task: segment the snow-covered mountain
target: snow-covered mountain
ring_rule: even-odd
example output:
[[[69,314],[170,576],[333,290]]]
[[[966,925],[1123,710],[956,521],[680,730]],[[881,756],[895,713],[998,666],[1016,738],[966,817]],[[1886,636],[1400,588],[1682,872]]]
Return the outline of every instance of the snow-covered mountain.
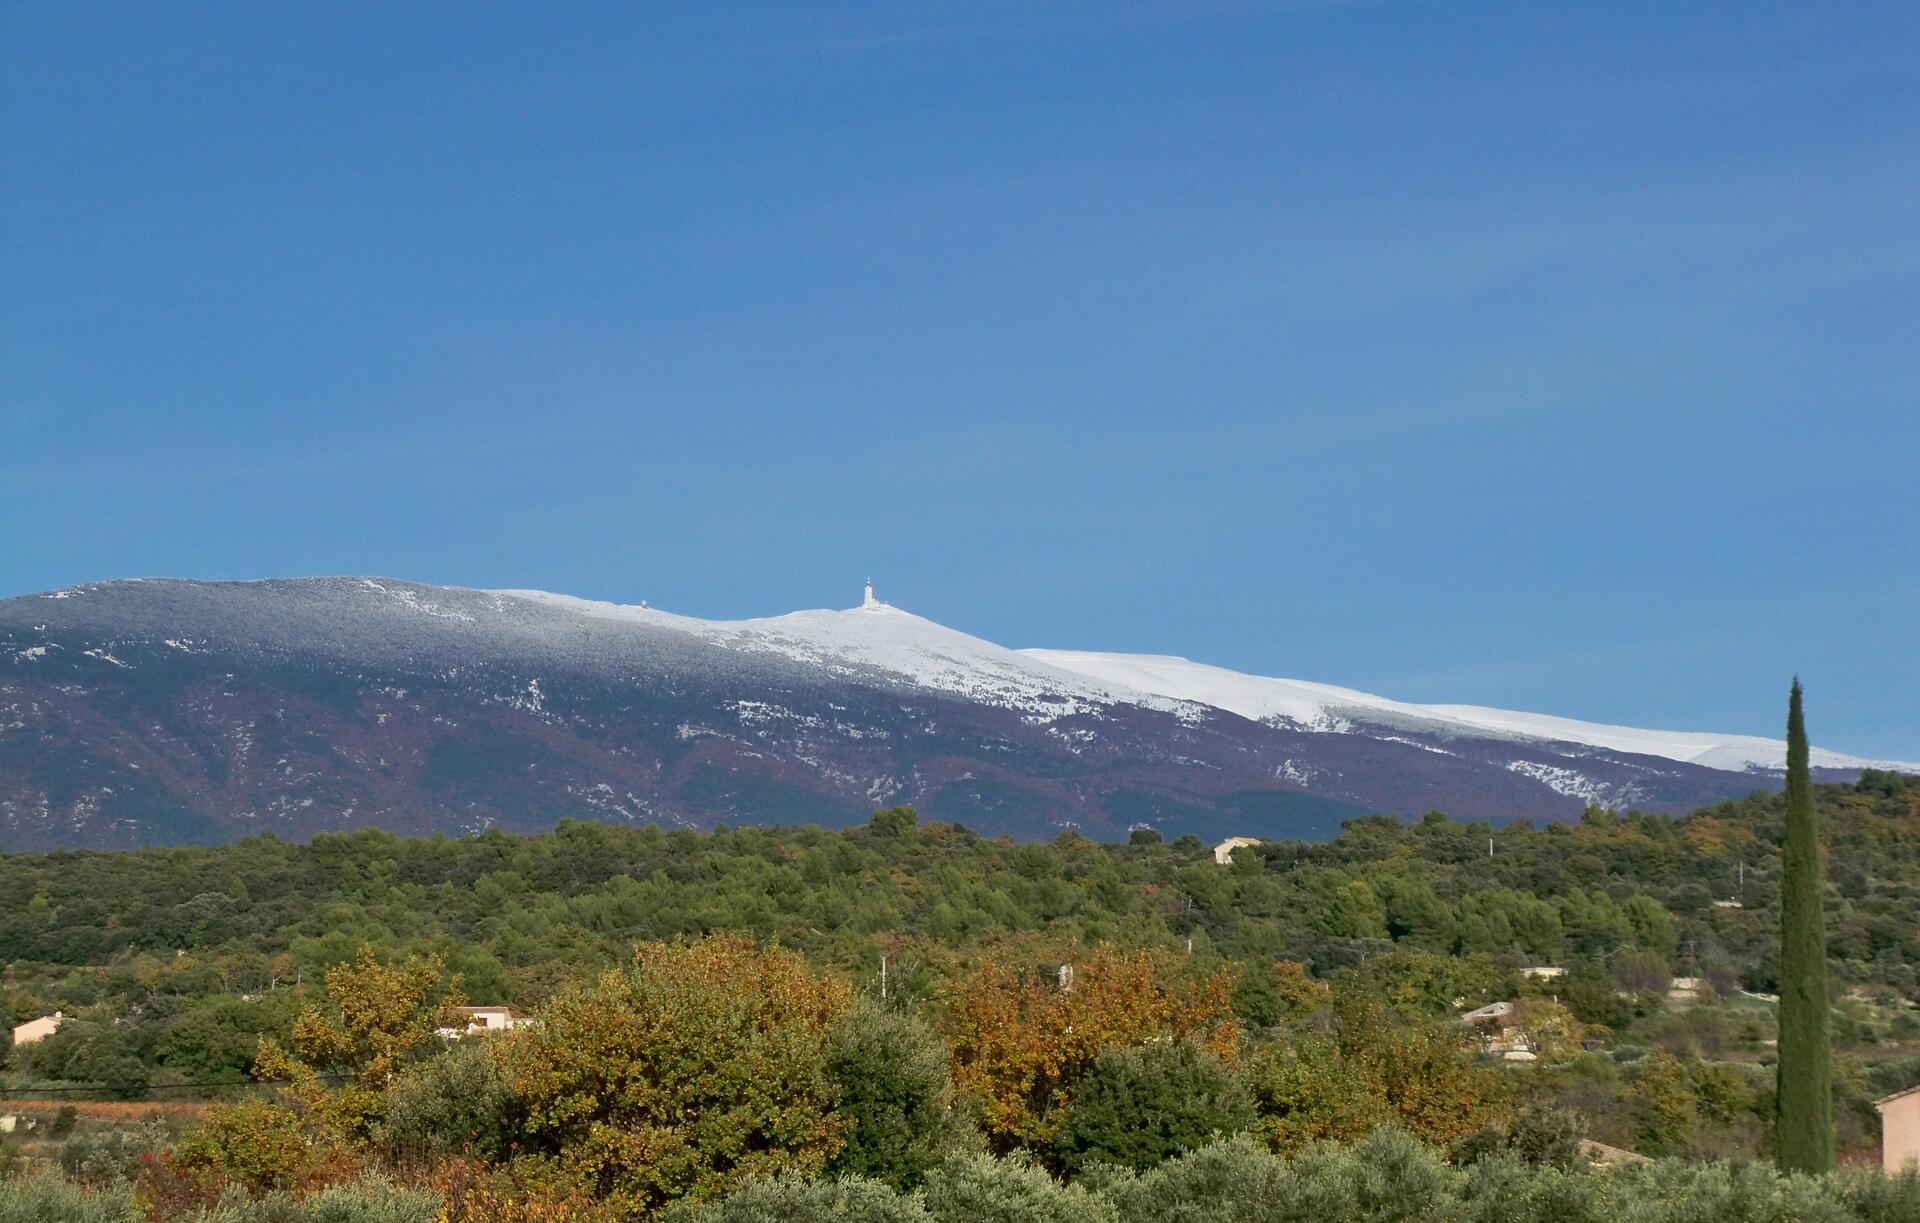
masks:
[[[1052,667],[1161,696],[1209,705],[1260,721],[1288,724],[1311,730],[1350,732],[1361,726],[1415,729],[1438,735],[1472,734],[1546,743],[1576,744],[1663,758],[1720,770],[1785,770],[1785,740],[1721,734],[1629,728],[1553,716],[1468,705],[1413,704],[1327,684],[1248,675],[1177,657],[1031,649],[1022,652]],[[1831,770],[1889,769],[1920,773],[1919,763],[1874,760],[1816,747],[1809,752],[1812,767]]]
[[[1069,825],[1108,837],[1145,823],[1169,833],[1315,835],[1366,811],[1544,818],[1575,816],[1586,802],[1675,810],[1776,784],[1781,748],[1767,740],[1626,729],[1474,707],[1412,705],[1325,685],[1252,677],[1172,658],[1008,649],[879,602],[747,621],[714,621],[533,591],[471,591],[369,577],[231,583],[142,580],[104,583],[0,601],[0,848],[208,841],[270,830],[286,837],[370,825],[406,832],[541,829],[569,816],[702,827],[719,821],[844,823],[892,802],[987,832],[1046,837]],[[1835,778],[1872,762],[1821,752],[1815,762]]]
[[[897,683],[1033,713],[1059,714],[1085,703],[1129,702],[1169,710],[1183,702],[1051,664],[1036,651],[1015,651],[960,632],[869,597],[861,606],[845,610],[806,610],[775,617],[735,621],[712,621],[682,616],[646,607],[600,602],[540,591],[508,590],[494,593],[591,618],[679,631],[735,652],[782,658],[851,682]]]

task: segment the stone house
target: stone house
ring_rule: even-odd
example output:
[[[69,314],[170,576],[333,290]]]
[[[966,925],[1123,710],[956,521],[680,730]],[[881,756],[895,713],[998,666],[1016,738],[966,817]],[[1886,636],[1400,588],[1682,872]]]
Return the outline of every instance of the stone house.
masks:
[[[12,1028],[12,1044],[17,1047],[33,1044],[51,1035],[59,1029],[64,1022],[64,1015],[57,1011],[51,1015],[41,1017]]]
[[[1216,863],[1223,866],[1231,864],[1233,851],[1238,848],[1258,845],[1262,843],[1260,839],[1248,837],[1230,837],[1212,848]]]
[[[1882,1119],[1882,1166],[1887,1173],[1895,1173],[1920,1163],[1920,1085],[1876,1100],[1874,1104]]]
[[[465,1028],[450,1027],[438,1029],[438,1035],[448,1039],[458,1039],[464,1037],[504,1033],[526,1025],[530,1020],[525,1017],[515,1015],[508,1006],[465,1006],[456,1009],[469,1020]]]
[[[1502,1000],[1460,1015],[1460,1022],[1473,1029],[1480,1037],[1484,1051],[1503,1060],[1528,1063],[1536,1059],[1529,1034],[1517,1023],[1517,1009],[1513,1001]]]

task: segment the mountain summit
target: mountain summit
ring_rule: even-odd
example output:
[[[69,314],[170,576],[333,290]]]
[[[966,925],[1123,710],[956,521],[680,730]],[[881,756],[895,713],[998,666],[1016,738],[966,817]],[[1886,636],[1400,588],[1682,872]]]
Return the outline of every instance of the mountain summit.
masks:
[[[1170,834],[1315,835],[1354,814],[1442,809],[1461,817],[1571,818],[1587,803],[1673,810],[1777,784],[1783,747],[1768,740],[1623,728],[1476,707],[1411,705],[1327,685],[1246,676],[1176,658],[1003,648],[878,601],[869,585],[860,607],[716,622],[536,591],[480,591],[344,576],[224,584],[155,579],[101,583],[0,601],[0,846],[11,849],[214,841],[265,831],[292,838],[371,825],[405,833],[543,829],[566,817],[701,827],[722,821],[846,823],[894,802],[987,832],[1038,838],[1071,826],[1107,838],[1144,823]],[[1813,764],[1835,778],[1878,762],[1816,751]]]

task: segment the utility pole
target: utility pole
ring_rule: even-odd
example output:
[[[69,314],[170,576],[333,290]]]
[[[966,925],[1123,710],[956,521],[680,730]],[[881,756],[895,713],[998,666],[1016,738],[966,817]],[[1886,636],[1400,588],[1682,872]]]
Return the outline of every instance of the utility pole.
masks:
[[[888,956],[883,952],[880,957],[880,994],[883,1001],[888,998]]]

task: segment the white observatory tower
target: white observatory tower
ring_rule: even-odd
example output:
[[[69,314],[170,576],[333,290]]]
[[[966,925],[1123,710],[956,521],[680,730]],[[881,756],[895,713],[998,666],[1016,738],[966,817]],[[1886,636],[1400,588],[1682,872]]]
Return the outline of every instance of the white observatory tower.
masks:
[[[881,606],[880,602],[876,599],[872,580],[870,575],[865,582],[862,609],[873,609]]]

